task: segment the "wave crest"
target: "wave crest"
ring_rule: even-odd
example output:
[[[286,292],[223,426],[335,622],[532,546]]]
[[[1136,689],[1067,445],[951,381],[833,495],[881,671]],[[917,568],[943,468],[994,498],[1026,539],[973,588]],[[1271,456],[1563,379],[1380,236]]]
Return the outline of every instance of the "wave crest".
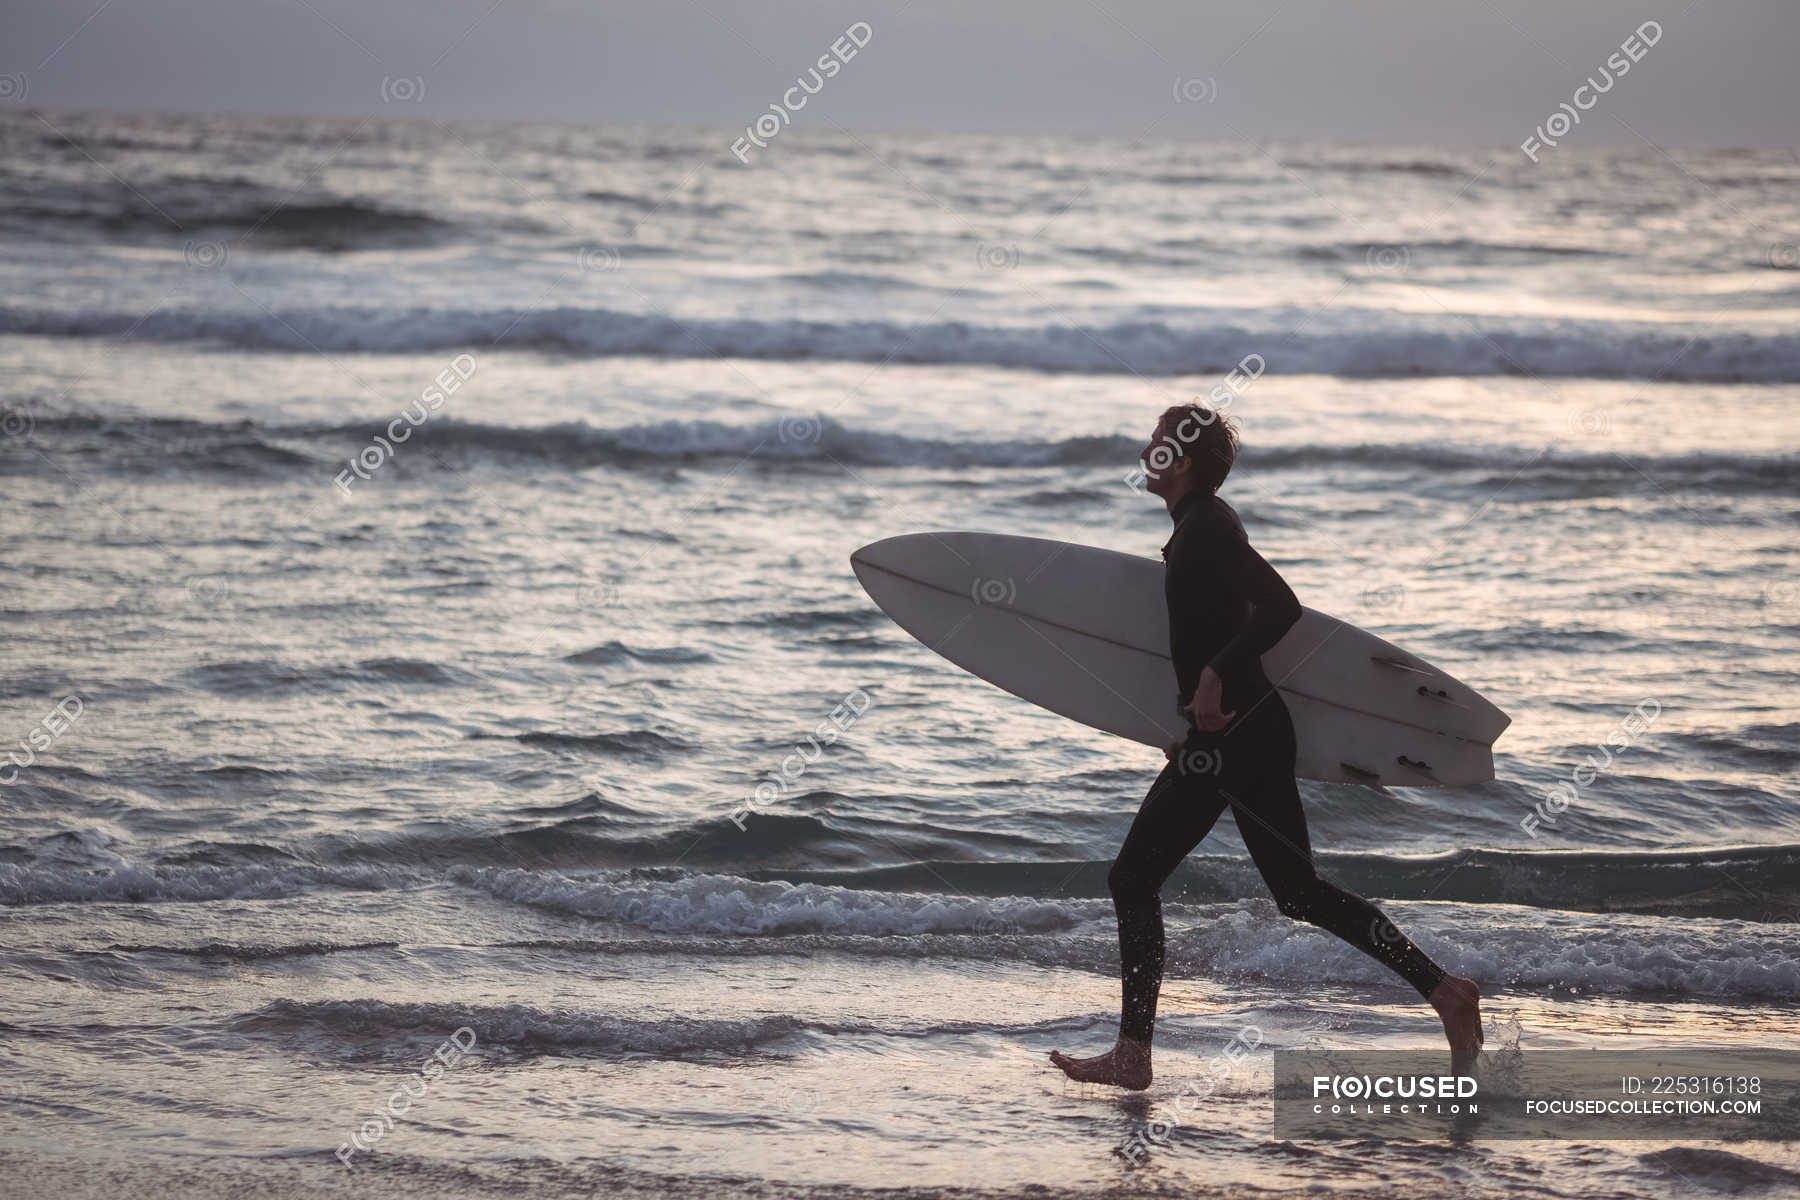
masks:
[[[496,344],[588,357],[639,356],[991,366],[1074,374],[1215,375],[1229,370],[1256,345],[1281,345],[1283,373],[1366,377],[1522,375],[1719,382],[1800,382],[1800,334],[1623,322],[1390,314],[1347,319],[1337,328],[1314,328],[1302,312],[1283,310],[1191,310],[1179,324],[1159,319],[1121,319],[1105,325],[1028,325],[805,319],[698,318],[568,306],[538,309],[309,308],[275,312],[259,310],[158,309],[150,313],[109,309],[50,310],[0,306],[0,333],[222,344],[236,348],[311,353],[418,353]]]

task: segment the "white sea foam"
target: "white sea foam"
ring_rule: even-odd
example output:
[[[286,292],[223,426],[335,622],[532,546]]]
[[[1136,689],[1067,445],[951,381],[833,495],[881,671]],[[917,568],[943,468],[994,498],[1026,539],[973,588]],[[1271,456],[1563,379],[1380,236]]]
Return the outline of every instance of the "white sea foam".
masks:
[[[1283,372],[1352,376],[1521,375],[1709,381],[1779,382],[1800,380],[1800,335],[1787,332],[1593,320],[1480,319],[1458,314],[1341,315],[1334,325],[1291,310],[1192,309],[1179,318],[1116,319],[1106,324],[992,324],[696,317],[571,307],[517,310],[312,308],[283,310],[178,308],[144,312],[108,309],[46,309],[0,306],[0,333],[224,344],[238,348],[341,353],[414,353],[461,349],[506,334],[506,344],[590,357],[633,356],[735,358],[998,366],[1067,373],[1214,374],[1230,369],[1250,346],[1280,340]]]
[[[1559,914],[1553,922],[1513,906],[1450,907],[1383,903],[1383,908],[1418,945],[1449,971],[1478,980],[1487,992],[1568,990],[1602,994],[1661,993],[1800,1001],[1800,926],[1703,919],[1613,917],[1602,914]],[[1323,932],[1282,918],[1268,900],[1246,900],[1233,905],[1206,907],[1205,915],[1170,938],[1170,973],[1256,976],[1276,980],[1330,979],[1371,984],[1398,982],[1386,968]]]
[[[871,891],[705,875],[666,881],[460,867],[451,871],[452,880],[508,901],[668,934],[709,937],[825,934],[876,937],[946,935],[951,943],[911,950],[1037,962],[1108,973],[1117,969],[1110,901],[947,896]],[[1386,906],[1408,934],[1447,968],[1497,989],[1579,990],[1610,994],[1663,993],[1800,1000],[1800,927],[1707,919],[1613,917],[1597,914],[1561,914],[1549,925],[1532,911],[1511,906],[1467,907],[1398,904]],[[1326,933],[1281,916],[1268,899],[1251,899],[1223,905],[1169,906],[1171,975],[1256,977],[1280,981],[1341,980],[1375,985],[1396,983],[1394,974]],[[846,953],[863,952],[850,937],[831,946]],[[887,956],[891,947],[869,946],[867,952]]]
[[[192,901],[283,898],[323,887],[369,890],[406,886],[418,879],[414,873],[389,867],[224,867],[207,865],[159,866],[123,861],[91,869],[0,864],[0,905],[51,903]]]
[[[942,933],[1055,932],[1111,916],[1110,902],[1094,900],[1044,900],[878,892],[819,885],[751,881],[731,876],[703,875],[668,881],[571,877],[559,874],[511,869],[455,867],[450,878],[503,899],[581,916],[619,922],[663,933],[770,935],[808,933],[895,935]]]

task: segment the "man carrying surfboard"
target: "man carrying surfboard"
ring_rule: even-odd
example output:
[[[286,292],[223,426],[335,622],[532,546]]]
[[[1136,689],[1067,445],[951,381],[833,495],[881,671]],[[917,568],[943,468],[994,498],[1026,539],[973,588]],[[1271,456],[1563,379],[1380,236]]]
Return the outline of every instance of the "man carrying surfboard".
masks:
[[[1482,1043],[1478,988],[1472,981],[1446,974],[1370,903],[1321,879],[1316,872],[1295,776],[1296,739],[1289,711],[1261,666],[1261,656],[1276,645],[1301,616],[1301,607],[1285,581],[1250,544],[1234,509],[1216,494],[1235,461],[1239,438],[1233,424],[1203,406],[1191,403],[1164,411],[1142,456],[1146,464],[1174,459],[1155,473],[1146,466],[1146,487],[1168,507],[1175,530],[1163,548],[1171,655],[1190,728],[1185,741],[1165,748],[1169,762],[1150,788],[1108,876],[1118,923],[1122,982],[1121,1022],[1115,1046],[1103,1055],[1078,1060],[1053,1050],[1051,1060],[1072,1079],[1143,1090],[1152,1080],[1151,1042],[1165,954],[1159,888],[1230,805],[1245,845],[1283,915],[1320,926],[1399,973],[1437,1010],[1451,1047],[1453,1071],[1471,1065]]]

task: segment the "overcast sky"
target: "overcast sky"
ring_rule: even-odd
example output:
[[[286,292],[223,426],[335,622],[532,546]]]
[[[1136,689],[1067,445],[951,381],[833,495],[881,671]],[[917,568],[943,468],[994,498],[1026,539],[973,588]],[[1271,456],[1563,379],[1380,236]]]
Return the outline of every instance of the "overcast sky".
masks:
[[[837,4],[804,0],[190,0],[8,0],[0,55],[0,103],[51,107],[503,117],[743,127],[775,101],[856,21],[869,25],[868,43],[794,119],[798,126],[1211,137],[1312,137],[1375,141],[1444,140],[1518,145],[1648,20],[1662,32],[1570,135],[1570,143],[1794,145],[1800,109],[1800,0],[1476,0],[922,0]]]

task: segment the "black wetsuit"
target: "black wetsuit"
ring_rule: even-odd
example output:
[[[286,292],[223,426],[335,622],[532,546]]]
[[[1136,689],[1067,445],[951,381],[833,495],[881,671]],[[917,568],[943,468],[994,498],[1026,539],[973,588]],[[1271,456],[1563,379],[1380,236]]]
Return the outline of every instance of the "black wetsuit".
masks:
[[[1283,914],[1321,927],[1389,966],[1427,997],[1445,974],[1373,905],[1322,880],[1315,871],[1294,773],[1296,744],[1290,714],[1262,668],[1260,657],[1281,639],[1302,614],[1299,604],[1282,578],[1250,545],[1235,511],[1215,494],[1193,491],[1172,509],[1175,531],[1163,548],[1171,650],[1180,691],[1177,707],[1190,701],[1204,666],[1211,665],[1222,683],[1221,712],[1236,714],[1225,728],[1210,733],[1191,726],[1181,752],[1158,776],[1134,820],[1108,878],[1117,913],[1123,988],[1121,1036],[1147,1042],[1151,1039],[1165,955],[1159,889],[1178,864],[1200,843],[1229,803],[1247,849]]]

